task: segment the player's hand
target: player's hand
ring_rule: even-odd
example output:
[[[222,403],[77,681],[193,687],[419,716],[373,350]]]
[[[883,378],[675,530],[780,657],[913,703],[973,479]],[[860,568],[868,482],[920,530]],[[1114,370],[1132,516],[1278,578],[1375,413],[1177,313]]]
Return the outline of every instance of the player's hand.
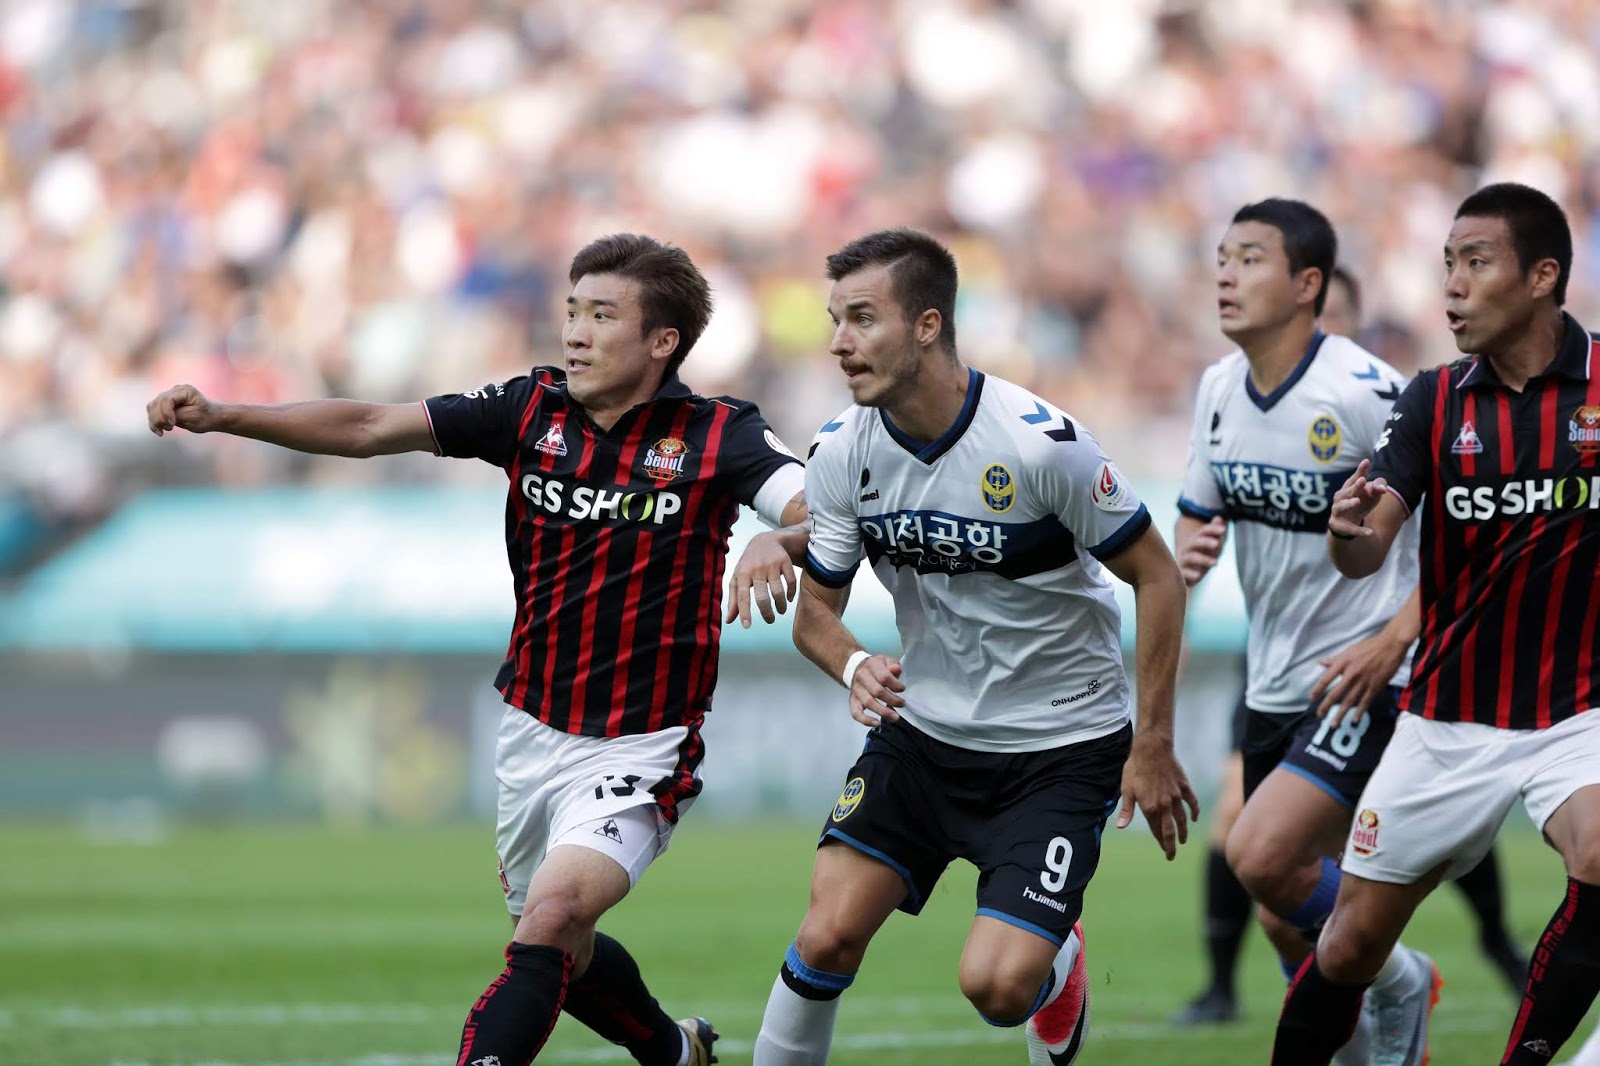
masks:
[[[1328,531],[1337,535],[1348,537],[1372,535],[1373,530],[1365,524],[1365,520],[1387,490],[1387,482],[1381,478],[1369,480],[1370,460],[1363,459],[1353,474],[1335,494],[1329,512]]]
[[[1367,711],[1372,701],[1390,683],[1410,646],[1382,631],[1353,645],[1330,658],[1318,660],[1325,670],[1312,689],[1311,698],[1317,714],[1336,726],[1342,722],[1358,722]]]
[[[1125,829],[1132,823],[1135,804],[1143,812],[1152,834],[1156,837],[1169,861],[1175,859],[1178,846],[1187,841],[1189,819],[1198,819],[1200,812],[1198,800],[1174,752],[1170,741],[1151,736],[1136,734],[1122,777],[1122,804],[1117,819],[1117,828]]]
[[[853,676],[849,699],[850,713],[856,721],[869,727],[876,727],[883,721],[898,722],[900,717],[894,708],[905,706],[905,700],[896,693],[904,692],[906,685],[899,679],[903,669],[898,659],[888,655],[872,655],[859,664]]]
[[[727,590],[728,602],[725,624],[731,624],[737,617],[746,630],[752,626],[751,600],[766,622],[773,623],[777,614],[783,614],[798,592],[798,580],[791,557],[782,544],[777,531],[768,531],[753,537],[729,577]]]
[[[1224,520],[1219,517],[1209,521],[1191,536],[1183,546],[1178,559],[1179,567],[1187,586],[1194,587],[1218,562],[1226,538],[1227,526]]]
[[[191,385],[178,385],[163,392],[147,404],[147,416],[150,430],[159,436],[176,427],[195,433],[206,433],[220,428],[220,408]]]

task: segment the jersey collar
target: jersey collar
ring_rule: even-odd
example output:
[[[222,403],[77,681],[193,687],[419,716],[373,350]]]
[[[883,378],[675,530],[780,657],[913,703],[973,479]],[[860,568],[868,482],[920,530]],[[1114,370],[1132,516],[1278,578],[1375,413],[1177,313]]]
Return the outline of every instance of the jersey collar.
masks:
[[[1253,403],[1263,412],[1269,411],[1293,388],[1309,369],[1326,337],[1322,330],[1316,330],[1308,344],[1306,351],[1288,377],[1268,394],[1262,395],[1255,386],[1250,376],[1247,364],[1245,378],[1246,392]]]
[[[1594,341],[1570,313],[1562,312],[1565,327],[1562,341],[1555,358],[1547,368],[1535,377],[1558,376],[1574,381],[1589,381],[1590,365]],[[1490,364],[1480,355],[1474,355],[1466,372],[1457,384],[1457,388],[1468,388],[1480,386],[1503,387],[1502,383]]]
[[[925,445],[908,436],[895,426],[883,408],[877,409],[883,426],[893,440],[922,463],[930,465],[954,446],[974,420],[984,381],[984,375],[969,367],[969,378],[968,389],[961,409],[954,423],[937,440]]]

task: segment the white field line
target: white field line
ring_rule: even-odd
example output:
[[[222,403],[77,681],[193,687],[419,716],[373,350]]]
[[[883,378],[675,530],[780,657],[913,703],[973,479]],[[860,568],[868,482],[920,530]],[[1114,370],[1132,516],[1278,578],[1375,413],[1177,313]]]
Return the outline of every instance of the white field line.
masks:
[[[856,1051],[891,1050],[1013,1044],[1021,1046],[1021,1034],[1011,1029],[966,1028],[962,1030],[841,1034],[834,1039],[833,1048]],[[190,1060],[111,1059],[107,1066],[453,1066],[454,1058],[443,1054],[392,1054],[378,1053],[349,1058],[263,1062],[245,1062],[213,1058]],[[1110,1023],[1091,1026],[1091,1042],[1138,1042],[1174,1039],[1175,1032],[1169,1025]],[[631,1057],[623,1048],[600,1048],[580,1051],[556,1052],[541,1056],[541,1061],[568,1063],[604,1063],[630,1061]],[[1434,1027],[1441,1032],[1465,1033],[1486,1032],[1506,1027],[1508,1021],[1462,1011],[1463,1017],[1451,1020],[1441,1019]],[[750,1041],[723,1039],[716,1044],[717,1054],[746,1060],[754,1047]]]

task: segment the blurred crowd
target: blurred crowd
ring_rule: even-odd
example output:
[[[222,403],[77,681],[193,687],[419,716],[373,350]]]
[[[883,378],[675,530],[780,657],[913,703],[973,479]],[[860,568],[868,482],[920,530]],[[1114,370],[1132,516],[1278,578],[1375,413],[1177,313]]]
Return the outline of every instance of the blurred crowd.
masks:
[[[141,484],[436,479],[471,475],[421,455],[368,464],[306,459],[244,441],[149,436],[142,406],[160,388],[184,380],[223,400],[275,401],[331,395],[394,401],[468,389],[559,357],[559,308],[571,253],[603,232],[641,230],[686,247],[712,279],[719,309],[683,374],[698,390],[751,396],[794,448],[849,401],[826,347],[824,255],[860,232],[900,223],[926,227],[951,241],[964,274],[958,328],[963,357],[1036,390],[1083,418],[1136,476],[1175,478],[1183,459],[1193,386],[1202,368],[1228,349],[1215,324],[1213,247],[1237,205],[1275,193],[1312,200],[1336,222],[1343,259],[1365,286],[1368,345],[1408,373],[1452,356],[1441,308],[1439,251],[1455,203],[1481,181],[1514,178],[1540,186],[1567,206],[1579,240],[1569,306],[1600,330],[1600,7],[1589,0],[273,0],[6,0],[0,25],[0,483],[55,520],[88,520]]]

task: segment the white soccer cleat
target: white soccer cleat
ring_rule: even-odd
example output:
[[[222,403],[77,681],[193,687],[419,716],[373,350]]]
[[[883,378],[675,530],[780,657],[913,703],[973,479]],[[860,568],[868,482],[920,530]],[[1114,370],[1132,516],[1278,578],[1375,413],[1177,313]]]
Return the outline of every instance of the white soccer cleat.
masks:
[[[1090,1001],[1085,948],[1081,922],[1072,927],[1081,944],[1073,967],[1061,992],[1051,1004],[1037,1012],[1026,1022],[1026,1038],[1030,1066],[1070,1066],[1078,1057],[1085,1042],[1090,1020]]]
[[[1372,1002],[1372,998],[1369,994],[1364,999],[1357,1027],[1350,1040],[1345,1046],[1335,1053],[1332,1060],[1333,1066],[1373,1066],[1372,1052],[1375,1027],[1375,1014]]]
[[[1375,1026],[1372,1066],[1427,1066],[1429,1060],[1428,1035],[1431,1013],[1439,1001],[1443,982],[1438,969],[1431,958],[1420,952],[1407,948],[1413,966],[1421,971],[1420,978],[1412,991],[1391,998],[1368,992],[1374,1011]]]

